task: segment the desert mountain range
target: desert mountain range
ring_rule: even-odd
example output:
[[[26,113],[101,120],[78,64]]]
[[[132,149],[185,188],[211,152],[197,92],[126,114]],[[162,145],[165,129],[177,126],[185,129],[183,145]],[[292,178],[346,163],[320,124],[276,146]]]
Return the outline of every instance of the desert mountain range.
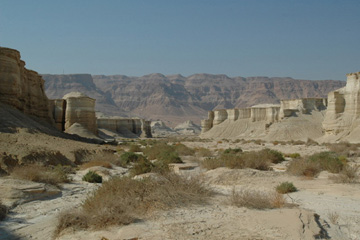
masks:
[[[162,119],[170,127],[190,119],[199,125],[201,119],[206,118],[208,110],[226,108],[241,108],[263,103],[279,103],[281,99],[288,99],[318,97],[326,97],[329,92],[344,86],[346,82],[335,80],[299,80],[288,77],[235,77],[231,78],[225,75],[197,74],[186,77],[179,75],[166,75],[157,73],[138,77],[131,77],[123,75],[113,75],[109,76],[103,75],[78,74],[62,75],[52,75],[46,74],[42,75],[45,81],[45,92],[50,99],[61,98],[69,92],[80,91],[91,97],[96,99],[96,110],[100,111],[107,115],[118,116],[137,116],[152,120]]]

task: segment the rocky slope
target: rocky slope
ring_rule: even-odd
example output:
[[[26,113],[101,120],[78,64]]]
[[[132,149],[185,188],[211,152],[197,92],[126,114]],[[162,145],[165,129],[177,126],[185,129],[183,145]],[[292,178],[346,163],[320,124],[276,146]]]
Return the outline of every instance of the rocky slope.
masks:
[[[124,114],[143,117],[154,120],[161,119],[169,126],[173,126],[187,120],[192,120],[199,125],[201,118],[206,117],[207,111],[222,108],[247,107],[261,103],[279,103],[280,99],[288,99],[312,97],[326,97],[329,92],[344,86],[346,82],[329,80],[323,81],[299,80],[288,78],[250,77],[246,78],[240,77],[231,78],[225,75],[197,74],[186,77],[179,75],[170,75],[166,76],[157,73],[138,77],[130,77],[122,75],[114,75],[110,76],[100,75],[91,76],[86,75],[86,82],[83,75],[44,75],[46,92],[50,98],[58,98],[71,91],[80,91],[97,100],[97,109],[110,115],[119,115]]]

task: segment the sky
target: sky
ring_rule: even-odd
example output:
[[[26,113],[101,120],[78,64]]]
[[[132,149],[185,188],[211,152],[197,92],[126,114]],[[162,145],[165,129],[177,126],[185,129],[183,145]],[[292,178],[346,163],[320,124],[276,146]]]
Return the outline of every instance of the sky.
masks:
[[[240,76],[244,77],[255,76],[284,77],[318,80],[324,79],[345,80],[347,73],[360,71],[360,0],[354,0],[63,0],[59,1],[39,0],[0,0],[0,46],[19,50],[27,68],[42,73],[58,74],[85,73],[95,74],[140,76],[152,73],[191,75],[197,73],[225,74],[231,77]]]

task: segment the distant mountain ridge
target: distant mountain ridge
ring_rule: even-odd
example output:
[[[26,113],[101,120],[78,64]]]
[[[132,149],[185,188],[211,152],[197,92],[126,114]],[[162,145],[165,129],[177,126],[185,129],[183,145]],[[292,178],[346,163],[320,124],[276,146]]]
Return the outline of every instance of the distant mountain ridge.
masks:
[[[138,116],[153,120],[160,119],[166,122],[170,127],[190,119],[196,123],[208,115],[206,111],[223,108],[237,108],[250,106],[263,103],[279,103],[279,99],[289,99],[313,97],[326,97],[329,92],[344,86],[346,82],[335,80],[298,80],[288,77],[283,78],[279,77],[236,77],[232,78],[225,75],[201,74],[196,74],[186,77],[179,74],[166,76],[158,72],[140,77],[131,77],[123,75],[94,75],[86,74],[54,75],[44,74],[45,90],[48,98],[60,98],[67,93],[73,91],[80,91],[93,98],[97,99],[96,109],[108,115],[129,116]]]

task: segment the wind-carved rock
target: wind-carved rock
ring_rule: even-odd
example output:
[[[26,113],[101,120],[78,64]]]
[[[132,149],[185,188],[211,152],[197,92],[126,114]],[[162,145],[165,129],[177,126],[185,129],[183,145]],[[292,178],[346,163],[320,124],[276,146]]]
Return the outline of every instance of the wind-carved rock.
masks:
[[[82,125],[82,126],[97,135],[97,128],[95,110],[95,100],[79,92],[73,92],[65,95],[62,99],[66,100],[65,121],[65,127],[64,125],[65,130],[71,127],[74,123],[78,123]]]
[[[328,94],[328,107],[323,124],[326,136],[336,135],[340,135],[339,137],[345,136],[350,134],[356,128],[360,126],[360,72],[347,74],[347,82],[345,87],[336,90]]]
[[[151,132],[151,128],[150,123],[151,122],[146,120],[137,118],[130,118],[110,117],[104,117],[100,118],[97,118],[97,125],[99,129],[103,128],[108,130],[126,135],[138,135],[136,136],[147,138],[152,137]]]
[[[270,104],[261,104],[253,106],[249,108],[237,109],[226,109],[210,111],[208,119],[202,120],[202,132],[201,137],[238,138],[247,138],[254,139],[259,138],[273,140],[307,140],[307,138],[318,138],[322,136],[322,123],[327,105],[327,99],[321,98],[304,98],[306,99],[282,100],[280,105]]]
[[[49,101],[44,91],[44,81],[40,75],[36,72],[25,68],[25,62],[21,60],[19,51],[12,49],[0,47],[0,101],[16,108],[27,114],[35,116],[50,123],[54,123],[50,111]]]

